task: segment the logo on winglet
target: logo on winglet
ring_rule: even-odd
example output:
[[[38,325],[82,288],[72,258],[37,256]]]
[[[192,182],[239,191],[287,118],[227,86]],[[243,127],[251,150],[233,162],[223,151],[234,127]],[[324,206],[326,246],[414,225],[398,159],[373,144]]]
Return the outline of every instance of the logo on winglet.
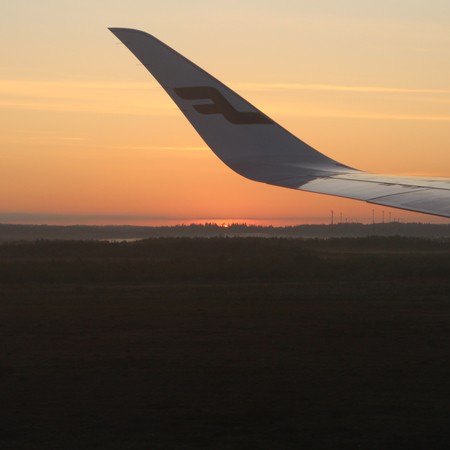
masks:
[[[175,93],[181,98],[185,100],[209,100],[213,103],[201,104],[194,104],[193,107],[198,113],[207,115],[214,114],[220,114],[231,123],[236,124],[272,124],[274,123],[270,118],[259,112],[245,112],[237,111],[231,104],[222,94],[219,90],[213,87],[205,86],[197,86],[193,87],[174,88]]]

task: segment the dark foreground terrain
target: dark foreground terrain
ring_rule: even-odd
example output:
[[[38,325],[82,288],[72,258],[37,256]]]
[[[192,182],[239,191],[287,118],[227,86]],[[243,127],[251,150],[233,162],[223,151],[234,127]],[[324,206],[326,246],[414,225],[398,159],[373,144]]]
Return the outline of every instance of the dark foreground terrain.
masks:
[[[6,449],[327,449],[450,449],[450,241],[380,238],[313,241],[250,239],[159,239],[129,243],[39,241],[0,245],[0,449]]]

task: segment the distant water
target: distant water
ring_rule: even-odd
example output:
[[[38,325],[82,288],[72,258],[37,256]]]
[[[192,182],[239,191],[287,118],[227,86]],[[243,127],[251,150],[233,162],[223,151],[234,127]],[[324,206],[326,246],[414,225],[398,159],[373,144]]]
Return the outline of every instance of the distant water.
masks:
[[[95,239],[99,241],[112,242],[133,242],[145,239],[146,238],[103,238],[99,239]]]

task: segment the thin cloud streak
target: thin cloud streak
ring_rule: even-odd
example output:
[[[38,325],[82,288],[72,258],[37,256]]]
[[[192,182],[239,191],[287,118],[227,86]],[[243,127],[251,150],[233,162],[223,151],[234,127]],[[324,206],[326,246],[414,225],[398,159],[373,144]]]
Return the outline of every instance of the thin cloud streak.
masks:
[[[0,80],[0,94],[10,95],[15,94],[21,97],[29,97],[31,96],[42,97],[42,90],[45,89],[47,99],[49,93],[59,89],[67,90],[67,96],[73,89],[91,90],[134,91],[157,90],[162,89],[155,81],[143,82],[80,81],[56,81],[12,80]],[[226,82],[225,84],[233,85],[237,89],[265,91],[270,90],[295,90],[318,91],[358,92],[367,93],[396,93],[403,94],[407,93],[440,94],[450,94],[450,89],[406,88],[395,87],[377,86],[345,85],[317,84],[287,83],[258,83]]]
[[[0,100],[0,107],[17,110],[40,111],[75,113],[98,114],[105,114],[133,116],[179,116],[179,112],[176,108],[160,107],[156,110],[150,108],[142,107],[142,109],[129,106],[130,109],[113,110],[96,105],[91,109],[82,104],[55,104],[44,102],[16,102],[12,101],[4,102]],[[450,116],[425,116],[411,115],[373,114],[350,112],[338,112],[334,113],[327,110],[320,112],[302,111],[298,109],[294,111],[288,110],[272,109],[269,114],[278,114],[286,116],[347,119],[370,120],[386,120],[417,121],[450,122]]]
[[[232,84],[238,88],[249,90],[262,91],[279,90],[292,90],[315,91],[326,91],[349,92],[374,93],[390,93],[407,94],[411,93],[420,94],[450,94],[450,90],[443,89],[406,88],[371,86],[332,85],[324,84],[310,84],[288,83],[234,83]]]
[[[63,221],[84,220],[88,221],[97,220],[128,220],[132,221],[151,220],[168,220],[177,219],[176,217],[152,215],[115,214],[60,214],[44,213],[22,212],[0,212],[0,221],[27,221],[31,220],[40,221],[52,221],[56,222]]]
[[[46,95],[61,89],[67,90],[68,95],[76,89],[91,90],[109,90],[136,91],[154,89],[160,89],[159,85],[150,81],[146,83],[142,82],[122,82],[100,81],[72,81],[50,80],[24,80],[2,79],[0,82],[0,94],[7,94],[5,95],[17,94],[28,97],[33,94],[40,97],[43,90],[46,92]]]
[[[295,222],[302,223],[306,221],[328,221],[328,216],[294,217],[272,217],[268,216],[256,217],[235,217],[229,218],[221,216],[206,216],[208,217],[157,215],[121,214],[59,214],[43,213],[21,212],[0,212],[0,224],[22,224],[45,225],[121,225],[125,224],[130,225],[153,226],[185,224],[198,224],[215,222],[220,223],[224,222],[229,223],[253,223],[257,222],[278,223],[284,222],[289,223]]]
[[[297,116],[306,117],[329,118],[344,119],[367,120],[411,121],[441,122],[450,122],[450,116],[425,116],[393,114],[373,114],[344,112],[332,113],[319,113],[311,112],[313,113],[306,112],[302,113],[297,111]],[[289,115],[293,115],[290,112]]]
[[[95,102],[92,97],[87,100],[92,103],[83,102],[80,97],[75,101],[61,101],[61,103],[56,103],[41,101],[28,101],[18,100],[4,101],[0,100],[0,108],[16,110],[57,112],[72,113],[98,114],[105,115],[117,115],[136,116],[149,115],[165,117],[177,115],[178,113],[174,106],[172,109],[167,106],[158,106],[158,110],[152,109],[152,105],[148,104],[143,104],[138,106],[128,104],[120,107],[122,109],[113,109],[107,104],[103,105]]]
[[[98,114],[172,116],[179,115],[177,108],[168,102],[160,104],[152,103],[150,99],[140,96],[136,98],[136,92],[162,89],[151,83],[129,82],[89,82],[10,80],[0,80],[0,107],[7,109],[38,111],[70,112]],[[244,91],[283,91],[284,95],[287,91],[312,91],[380,94],[385,93],[403,95],[434,95],[438,96],[435,101],[442,104],[444,94],[450,94],[450,90],[440,89],[405,88],[391,87],[283,83],[234,83],[236,89]],[[272,109],[269,114],[275,113],[293,116],[372,120],[432,121],[446,122],[450,121],[450,116],[441,115],[375,114],[354,111],[333,111],[328,108],[322,111],[316,112],[297,110],[282,110]],[[134,91],[132,102],[123,91]],[[427,102],[434,101],[428,97]],[[118,94],[115,98],[114,93]]]
[[[205,146],[120,146],[118,147],[114,147],[114,149],[118,149],[123,150],[123,149],[130,150],[148,150],[153,151],[151,150],[164,151],[200,151],[209,150],[209,148]]]
[[[4,110],[18,110],[102,114],[137,115],[155,114],[160,116],[171,115],[175,112],[175,107],[169,108],[169,104],[156,105],[158,110],[150,100],[157,88],[156,84],[148,83],[121,82],[63,81],[8,80],[2,79],[0,83],[0,108]]]

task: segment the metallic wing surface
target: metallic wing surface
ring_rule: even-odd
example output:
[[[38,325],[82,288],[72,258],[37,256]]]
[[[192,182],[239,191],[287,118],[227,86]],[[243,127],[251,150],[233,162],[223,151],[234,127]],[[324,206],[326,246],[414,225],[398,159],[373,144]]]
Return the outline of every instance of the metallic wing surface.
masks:
[[[324,155],[290,133],[221,82],[153,36],[138,30],[123,28],[110,28],[111,32],[126,46],[158,81],[213,152],[234,171],[247,178],[272,185],[366,201],[370,203],[441,216],[450,217],[450,179],[392,176],[372,174],[346,166]]]

